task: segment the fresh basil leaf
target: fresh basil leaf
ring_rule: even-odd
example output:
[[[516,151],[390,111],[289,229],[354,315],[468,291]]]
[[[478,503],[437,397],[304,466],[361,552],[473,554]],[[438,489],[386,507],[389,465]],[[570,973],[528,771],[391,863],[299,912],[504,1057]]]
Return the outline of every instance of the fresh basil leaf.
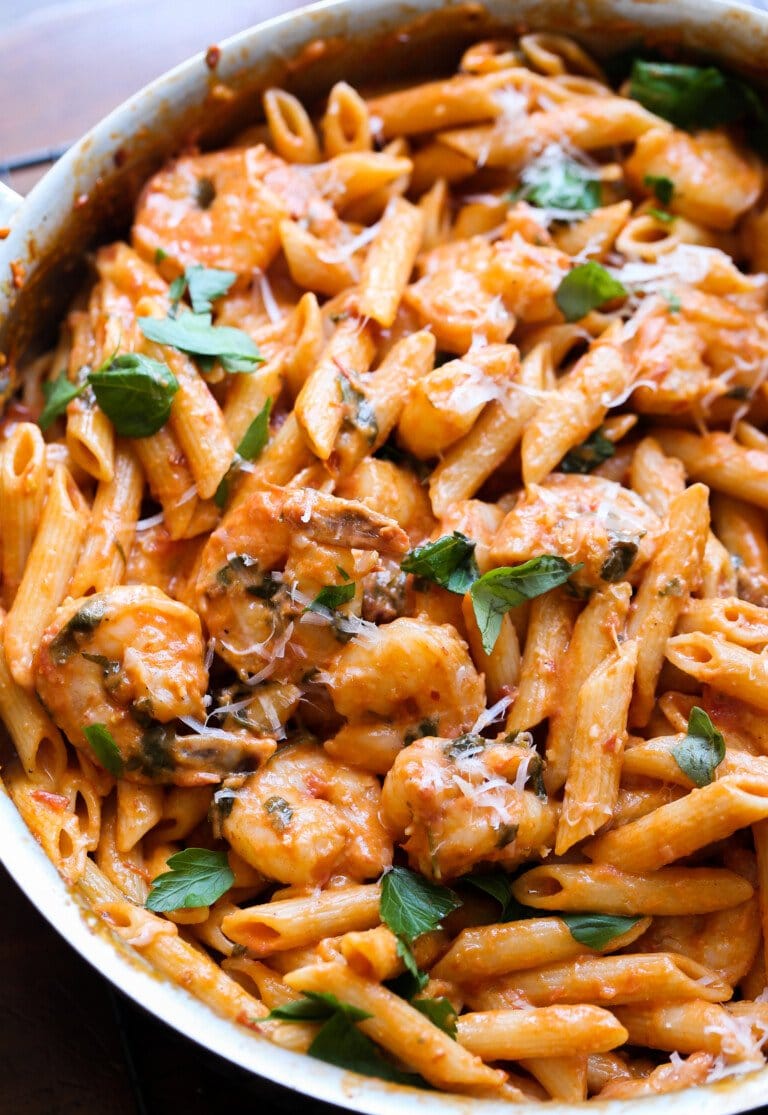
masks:
[[[272,398],[270,397],[256,416],[250,423],[237,448],[235,458],[219,484],[214,495],[214,503],[222,510],[228,501],[231,480],[240,467],[242,460],[253,460],[261,454],[269,439],[269,423],[272,406]]]
[[[612,457],[615,453],[615,447],[612,441],[605,437],[601,426],[583,442],[567,453],[560,464],[560,471],[566,473],[587,474],[604,461]]]
[[[341,1011],[336,1011],[323,1026],[314,1039],[308,1050],[310,1056],[346,1070],[396,1083],[422,1087],[424,1083],[420,1076],[400,1071],[383,1057],[374,1043]]]
[[[516,200],[524,200],[538,207],[589,213],[601,204],[601,188],[599,179],[593,170],[578,163],[565,159],[552,160],[543,158],[527,165],[520,175],[521,184],[512,197]]]
[[[480,630],[483,648],[487,655],[491,652],[499,635],[503,615],[513,608],[565,583],[572,574],[582,567],[583,562],[573,566],[562,557],[555,555],[542,555],[515,567],[502,567],[491,570],[478,579],[470,588],[470,592],[475,616]]]
[[[399,939],[410,945],[420,936],[438,928],[445,917],[463,904],[457,895],[449,889],[431,882],[412,870],[399,866],[393,868],[383,876],[381,883],[380,913],[382,920]]]
[[[452,1038],[456,1039],[457,1029],[457,1014],[449,999],[443,997],[435,998],[419,998],[411,1000],[411,1005],[426,1017],[436,1026]]]
[[[168,293],[172,306],[172,316],[176,316],[179,302],[183,298],[186,288],[186,279],[183,275],[173,280],[169,287]]]
[[[188,848],[171,856],[166,863],[170,869],[153,880],[146,904],[147,908],[156,912],[166,912],[180,909],[210,906],[220,898],[234,883],[234,875],[228,864],[226,853],[200,848]]]
[[[130,353],[114,357],[105,369],[88,375],[88,382],[93,389],[98,405],[111,421],[118,435],[136,438],[148,437],[157,432],[167,421],[170,414],[172,400],[179,388],[178,380],[166,365],[135,353]]]
[[[336,609],[354,598],[355,592],[355,582],[350,582],[340,585],[330,585],[323,587],[311,603],[305,608],[304,612],[310,611],[323,614]]]
[[[273,796],[264,801],[264,808],[269,816],[272,827],[279,834],[285,831],[289,826],[293,817],[293,810],[289,803],[283,798],[279,796]]]
[[[684,129],[712,128],[731,123],[747,115],[752,109],[743,83],[726,75],[713,65],[705,67],[662,62],[650,62],[636,59],[632,67],[629,95],[650,111]]]
[[[638,551],[638,545],[633,541],[621,540],[614,543],[608,556],[604,561],[600,570],[600,578],[609,583],[615,583],[623,580],[634,561]]]
[[[475,873],[461,877],[458,882],[469,885],[485,893],[497,901],[503,914],[506,909],[511,897],[511,879],[505,872],[490,872],[488,873]]]
[[[38,419],[38,425],[44,432],[59,417],[65,413],[68,405],[71,401],[81,395],[85,388],[85,384],[78,386],[69,380],[66,372],[62,371],[57,379],[43,383],[42,387],[45,403],[42,411]]]
[[[596,950],[603,949],[611,940],[628,932],[640,919],[639,917],[596,914],[579,914],[563,913],[558,915],[566,924],[573,938],[579,943]]]
[[[188,290],[194,314],[208,313],[212,308],[212,302],[227,294],[237,277],[236,272],[205,267],[199,264],[195,264],[187,267],[184,273],[185,284]]]
[[[226,371],[252,372],[257,364],[263,362],[256,345],[248,334],[238,328],[212,325],[211,313],[197,313],[185,312],[177,318],[164,318],[142,317],[137,319],[140,329],[146,338],[157,343],[171,346],[196,357],[217,357]]]
[[[666,224],[671,224],[675,218],[673,214],[655,207],[650,207],[647,212],[656,220]]]
[[[389,461],[399,467],[406,468],[415,474],[420,482],[424,484],[431,471],[430,464],[417,458],[407,451],[403,450],[391,441],[385,441],[373,454],[373,458]]]
[[[663,205],[668,206],[672,198],[674,191],[674,183],[670,178],[663,176],[646,175],[643,180],[645,186],[652,190],[657,200]]]
[[[690,713],[685,738],[671,750],[679,769],[698,787],[706,786],[714,780],[716,769],[725,757],[726,749],[723,735],[713,724],[707,713],[698,706],[693,706]]]
[[[555,301],[568,322],[579,321],[592,310],[621,297],[626,297],[627,292],[623,285],[598,263],[593,260],[583,264],[578,265],[568,272],[561,281],[555,293]]]
[[[105,724],[96,723],[83,727],[83,732],[95,756],[102,767],[116,778],[121,777],[124,771],[124,764],[122,756],[113,736]]]
[[[405,557],[401,563],[401,568],[404,572],[413,574],[425,580],[431,581],[452,592],[463,595],[479,577],[479,572],[474,556],[476,544],[460,532],[452,534],[414,548]]]
[[[413,994],[424,989],[428,981],[428,975],[420,970],[413,953],[411,947],[398,937],[396,948],[397,955],[402,959],[405,965],[406,971],[403,975],[408,975],[412,982],[408,985],[414,988]]]
[[[352,1022],[360,1021],[373,1017],[370,1013],[342,1001],[331,993],[306,991],[303,998],[283,1004],[271,1010],[265,1021],[325,1021],[335,1014],[340,1013]]]

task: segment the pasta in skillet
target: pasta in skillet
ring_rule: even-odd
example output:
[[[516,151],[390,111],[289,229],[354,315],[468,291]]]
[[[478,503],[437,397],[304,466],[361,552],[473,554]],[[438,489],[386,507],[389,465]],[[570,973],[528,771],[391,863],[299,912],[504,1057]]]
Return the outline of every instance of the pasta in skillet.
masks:
[[[285,1047],[396,1082],[483,1097],[574,1101],[665,1093],[762,1066],[768,1031],[768,665],[768,240],[753,102],[742,84],[714,70],[637,60],[620,93],[575,42],[552,34],[469,48],[456,76],[368,98],[339,82],[316,119],[287,90],[264,94],[265,120],[223,151],[184,154],[155,173],[139,198],[129,239],[96,251],[91,285],[72,304],[56,350],[25,370],[23,394],[3,418],[0,463],[2,606],[0,716],[15,747],[2,776],[21,815],[66,880],[79,886],[114,932],[224,1015]]]

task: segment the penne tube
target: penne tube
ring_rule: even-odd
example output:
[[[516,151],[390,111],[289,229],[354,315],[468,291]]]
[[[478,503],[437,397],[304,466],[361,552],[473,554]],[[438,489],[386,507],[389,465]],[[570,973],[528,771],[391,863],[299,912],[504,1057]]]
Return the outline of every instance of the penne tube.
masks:
[[[578,603],[558,588],[532,600],[527,634],[521,667],[517,696],[511,708],[507,721],[507,730],[511,732],[532,728],[553,712],[559,702],[559,664],[565,654],[573,629]]]
[[[137,784],[121,779],[117,782],[116,826],[115,835],[117,851],[121,853],[130,852],[163,818],[163,788],[159,786]]]
[[[667,641],[666,657],[675,666],[704,684],[711,685],[720,692],[751,704],[764,711],[768,711],[768,664],[762,655],[744,647],[726,641],[718,636],[698,631],[674,636]]]
[[[356,931],[370,929],[380,923],[379,909],[380,887],[372,884],[347,887],[323,892],[311,898],[284,899],[246,908],[226,917],[222,927],[225,934],[237,943],[245,945],[250,951],[259,956],[313,944],[325,937]]]
[[[559,1005],[521,1010],[494,1010],[464,1014],[458,1018],[457,1040],[463,1047],[488,1060],[518,1060],[522,1058],[567,1056],[610,1051],[627,1040],[627,1030],[609,1011],[590,1005]]]
[[[179,389],[173,397],[169,425],[184,454],[199,495],[203,500],[213,497],[220,482],[232,462],[234,450],[222,413],[208,386],[195,368],[190,358],[166,346],[167,360],[179,383]]]
[[[119,584],[124,580],[140,508],[144,478],[139,463],[129,444],[117,442],[113,476],[109,482],[99,482],[92,509],[88,532],[73,574],[69,590],[70,595],[78,597],[105,590]]]
[[[628,625],[628,636],[640,639],[635,682],[635,691],[628,721],[634,726],[647,724],[654,704],[656,688],[668,641],[673,632],[679,615],[688,597],[698,586],[709,524],[708,489],[701,484],[695,484],[671,499],[667,521],[667,527],[646,570],[634,602]]]
[[[768,817],[768,783],[751,775],[729,775],[660,808],[638,820],[593,839],[584,848],[585,853],[598,864],[613,864],[629,872],[652,872],[705,846],[730,835],[738,830]]]
[[[69,806],[69,799],[62,793],[49,791],[33,781],[29,781],[16,766],[3,771],[4,784],[21,817],[67,884],[74,885],[81,878],[89,863],[88,854],[88,833],[81,830],[79,818]]]
[[[626,581],[593,594],[576,621],[561,673],[557,706],[550,717],[546,746],[545,784],[550,794],[563,787],[568,771],[572,742],[573,716],[580,691],[590,675],[611,653],[617,645],[618,637],[628,613],[632,589]]]
[[[19,588],[5,623],[5,653],[11,673],[18,685],[30,689],[33,682],[33,660],[45,629],[63,598],[75,564],[88,521],[87,505],[64,466],[58,465],[54,471],[39,526]]]
[[[555,849],[556,855],[561,855],[579,841],[592,834],[612,818],[618,796],[624,746],[627,736],[627,718],[638,656],[639,640],[633,639],[623,644],[591,673],[580,689],[576,705],[568,773],[558,826]]]
[[[645,437],[637,446],[633,455],[630,470],[630,485],[661,518],[667,518],[671,501],[685,490],[685,471],[680,460],[663,452],[657,440],[652,437]]]
[[[596,951],[578,942],[573,936],[563,920],[555,916],[547,917],[543,916],[499,925],[472,927],[462,930],[445,955],[431,970],[432,977],[463,982],[472,982],[494,979],[519,970],[538,968],[544,964],[568,960],[583,954],[596,955]],[[650,924],[650,919],[642,918],[628,931],[611,939],[603,951],[610,951],[628,946],[645,932]]]
[[[348,152],[361,151],[370,151],[372,146],[370,121],[368,105],[356,90],[346,82],[340,81],[334,85],[329,94],[325,112],[320,122],[324,153],[328,158]]]
[[[486,692],[490,701],[495,702],[508,694],[519,682],[521,663],[521,655],[518,637],[513,622],[508,614],[501,617],[501,626],[494,647],[488,655],[485,651],[469,593],[462,600],[462,610],[467,632],[467,637],[473,660],[478,669],[485,677]]]
[[[701,436],[682,429],[658,428],[652,433],[664,451],[682,460],[689,478],[702,482],[715,490],[768,509],[768,452],[742,447],[729,434],[714,432]]]
[[[11,606],[22,579],[23,573],[41,517],[47,484],[46,447],[38,427],[30,423],[20,423],[10,434],[0,453],[0,512],[3,524],[2,537],[2,598],[6,609]]]
[[[406,971],[398,946],[398,939],[387,926],[381,925],[371,930],[346,933],[338,939],[339,951],[351,968],[361,977],[382,982],[396,977]],[[446,934],[439,930],[421,935],[414,941],[412,950],[417,966],[423,970],[430,969],[446,946]]]
[[[471,1007],[482,1010],[515,1008],[523,1004],[546,1006],[558,1003],[568,1004],[587,1003],[610,1006],[634,1003],[703,999],[710,1002],[723,1002],[732,996],[733,990],[716,972],[685,956],[667,952],[631,953],[614,956],[581,956],[571,960],[519,972],[491,984],[472,988],[466,997]]]
[[[551,1098],[568,1103],[579,1103],[587,1099],[587,1055],[578,1056],[546,1057],[520,1060],[520,1066],[542,1084]]]
[[[99,481],[109,482],[112,478],[114,465],[114,432],[111,422],[96,404],[93,392],[89,391],[69,403],[67,409],[66,442],[70,455],[78,467]]]
[[[359,1009],[370,1013],[372,1017],[359,1023],[361,1031],[420,1074],[432,1085],[454,1091],[498,1090],[505,1082],[505,1073],[486,1065],[477,1057],[442,1031],[406,1001],[380,985],[361,978],[345,964],[337,962],[317,965],[292,972],[286,978],[286,983],[296,990],[329,993]]]
[[[720,1005],[699,999],[678,1003],[665,1003],[657,1005],[636,1005],[617,1007],[615,1014],[620,1023],[625,1026],[632,1044],[686,1054],[705,1053],[724,1056],[727,1061],[754,1060],[757,1049],[748,1023],[740,1023]]]
[[[720,599],[689,600],[678,619],[676,632],[683,633],[703,632],[707,634],[721,636],[727,641],[752,650],[761,651],[768,645],[768,609],[735,597]]]
[[[261,412],[268,400],[276,401],[281,393],[284,367],[288,359],[288,351],[281,350],[278,355],[269,360],[249,374],[239,374],[232,377],[222,410],[223,417],[233,446],[238,446],[254,418]]]
[[[264,93],[263,100],[264,110],[273,146],[280,156],[290,163],[310,164],[320,162],[320,150],[318,140],[310,118],[299,100],[289,92],[278,88],[271,88]]]
[[[732,557],[732,562],[739,595],[758,606],[768,606],[768,532],[766,528],[764,511],[744,500],[714,492],[711,500],[713,524],[718,538]]]
[[[331,455],[345,415],[345,402],[342,388],[345,383],[354,385],[354,378],[367,370],[373,357],[374,347],[369,327],[354,318],[349,318],[340,322],[322,354],[318,363],[302,387],[295,404],[295,417],[310,447],[317,457],[326,462]]]
[[[674,867],[634,874],[616,867],[597,863],[592,865],[557,864],[540,866],[528,871],[514,882],[512,889],[515,898],[526,905],[542,910],[593,911],[597,913],[619,915],[639,915],[704,914],[738,905],[751,897],[754,889],[746,879],[725,868],[696,868]]]
[[[287,484],[296,473],[312,464],[314,459],[296,417],[295,413],[291,413],[279,429],[272,437],[256,462],[250,463],[248,469],[243,471],[243,475],[228,506],[228,514],[234,512],[250,495],[272,484],[282,486]]]
[[[409,158],[381,153],[360,151],[342,153],[324,163],[316,164],[311,171],[311,179],[323,195],[329,199],[338,211],[402,177],[411,173],[412,164]]]
[[[500,98],[495,100],[494,93],[508,85],[509,77],[507,73],[494,73],[477,77],[462,75],[448,79],[424,84],[386,94],[368,100],[368,113],[377,120],[380,134],[386,138],[394,136],[416,134],[456,125],[491,119],[501,114],[504,101]]]
[[[421,244],[424,222],[423,214],[420,209],[401,198],[394,198],[388,205],[380,222],[377,234],[369,248],[361,271],[359,291],[357,298],[359,314],[364,318],[369,317],[387,329],[394,323],[403,291],[409,279]]]

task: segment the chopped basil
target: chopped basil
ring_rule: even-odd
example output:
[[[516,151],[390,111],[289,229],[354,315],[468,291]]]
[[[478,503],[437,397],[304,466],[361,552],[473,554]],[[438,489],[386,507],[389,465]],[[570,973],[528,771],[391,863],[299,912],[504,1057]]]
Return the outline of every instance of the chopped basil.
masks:
[[[435,736],[438,730],[438,722],[437,718],[425,718],[415,727],[408,730],[404,736],[404,746],[407,746],[419,739],[430,736]]]
[[[420,578],[431,581],[452,592],[463,595],[479,577],[479,572],[474,556],[476,544],[461,533],[454,532],[435,541],[426,543],[411,550],[402,561],[401,568],[404,572],[413,574]]]
[[[171,749],[175,741],[175,733],[170,726],[150,718],[144,725],[140,740],[141,748],[141,757],[136,767],[149,777],[154,778],[164,771],[173,770],[174,762]],[[132,711],[135,716],[135,705]],[[134,769],[133,762],[130,767]]]
[[[568,452],[560,463],[560,471],[567,473],[587,474],[604,461],[612,457],[615,453],[615,447],[612,441],[604,436],[602,426],[595,431],[583,442]]]
[[[638,551],[638,544],[632,541],[621,540],[614,543],[608,556],[604,561],[600,570],[600,578],[609,583],[615,583],[623,580],[634,561]]]
[[[681,311],[682,305],[680,298],[676,293],[669,291],[660,291],[661,296],[665,299],[670,313],[678,313]]]
[[[658,201],[663,205],[668,206],[672,198],[674,191],[674,183],[670,178],[663,176],[646,175],[643,180],[645,186],[651,190]]]
[[[352,600],[355,594],[355,582],[350,582],[340,585],[329,585],[324,587],[304,610],[321,614],[325,614]]]
[[[413,472],[421,482],[425,482],[431,471],[430,464],[417,458],[412,454],[398,447],[394,442],[386,441],[374,452],[373,457],[377,459],[389,461],[398,467],[406,468]]]
[[[163,248],[159,247],[155,250],[154,259],[155,264],[159,264],[168,258],[168,254]]]
[[[659,597],[664,597],[671,596],[678,597],[683,594],[683,587],[679,577],[672,577],[658,593]]]
[[[166,365],[135,353],[128,353],[113,358],[106,367],[88,375],[88,382],[93,389],[98,405],[111,421],[118,435],[135,438],[147,437],[157,432],[167,421],[170,414],[172,400],[179,388],[178,380]]]
[[[521,185],[513,195],[513,199],[527,201],[537,207],[566,210],[576,213],[589,213],[601,204],[600,179],[593,170],[571,160],[542,158],[527,165],[521,173]]]
[[[454,761],[472,757],[482,752],[488,742],[485,738],[478,734],[467,733],[447,742],[444,746],[444,752],[446,756]]]
[[[106,615],[106,608],[103,598],[97,598],[83,605],[69,620],[50,643],[49,650],[51,658],[56,665],[62,665],[78,648],[78,636],[91,632],[99,625]]]
[[[68,404],[85,390],[85,384],[78,385],[70,381],[66,372],[62,371],[57,379],[43,383],[42,387],[45,403],[42,411],[38,419],[38,424],[43,431],[47,430],[52,423],[66,412]]]
[[[583,563],[572,565],[562,557],[555,555],[542,555],[515,567],[501,567],[487,572],[471,586],[470,591],[474,612],[481,635],[483,648],[487,655],[492,651],[500,632],[502,618],[510,609],[564,584],[572,574],[581,568]]]
[[[745,117],[759,117],[755,94],[741,81],[725,74],[714,66],[699,66],[662,62],[652,62],[635,59],[630,80],[630,96],[652,112],[685,129],[713,128],[734,122]]]
[[[558,915],[566,924],[573,938],[579,943],[596,950],[602,950],[613,939],[626,933],[639,921],[640,917],[607,915],[601,914],[579,914],[563,913]]]
[[[685,738],[671,750],[679,769],[698,787],[706,786],[714,780],[716,769],[724,759],[726,750],[723,735],[713,724],[707,713],[698,706],[693,706],[690,713]]]
[[[673,214],[655,207],[650,207],[647,212],[656,220],[666,224],[669,224],[673,222],[675,218]]]
[[[411,1000],[411,1005],[426,1017],[436,1026],[455,1040],[457,1032],[457,1013],[450,1000],[444,997],[435,998],[416,998]]]
[[[124,765],[121,753],[110,731],[104,724],[96,723],[83,727],[83,732],[96,758],[102,767],[116,778],[121,777],[124,771]]]
[[[231,480],[239,470],[243,461],[250,461],[255,459],[261,454],[269,439],[269,424],[273,398],[269,397],[259,412],[249,425],[237,448],[235,458],[219,484],[214,495],[214,503],[222,510],[228,499]]]
[[[265,1021],[326,1021],[336,1013],[343,1013],[350,1021],[360,1021],[373,1017],[370,1013],[339,1000],[333,993],[305,991],[301,999],[285,1003],[271,1010]]]
[[[411,950],[412,943],[422,935],[438,928],[445,917],[463,904],[457,895],[449,889],[431,882],[415,872],[403,867],[394,867],[383,876],[381,883],[380,917],[398,939],[398,952],[409,970],[418,978],[420,974]]]
[[[196,357],[207,357],[218,358],[227,372],[252,372],[257,364],[263,361],[258,349],[251,337],[242,330],[233,327],[212,325],[211,313],[198,313],[186,312],[175,318],[164,318],[142,317],[138,319],[139,327],[146,338],[157,343],[171,346]]]
[[[119,661],[99,654],[91,654],[87,652],[81,652],[84,659],[100,666],[107,691],[113,690],[118,682],[121,669],[121,665]]]
[[[293,809],[285,799],[279,796],[272,796],[264,802],[264,808],[269,816],[272,827],[278,834],[282,834],[289,826],[293,817]]]
[[[357,388],[346,374],[340,374],[338,380],[342,401],[345,406],[345,420],[364,435],[370,444],[374,443],[378,435],[378,423],[374,407],[364,393]]]
[[[181,909],[209,906],[216,902],[235,882],[234,874],[229,866],[226,853],[200,848],[188,848],[171,856],[166,863],[170,870],[160,875],[153,880],[146,904],[147,908],[156,912],[166,912]]]
[[[598,309],[607,303],[616,299],[626,297],[627,292],[623,285],[598,263],[593,260],[583,264],[578,265],[568,272],[561,281],[555,294],[555,301],[567,321],[571,322],[580,320],[593,309]]]

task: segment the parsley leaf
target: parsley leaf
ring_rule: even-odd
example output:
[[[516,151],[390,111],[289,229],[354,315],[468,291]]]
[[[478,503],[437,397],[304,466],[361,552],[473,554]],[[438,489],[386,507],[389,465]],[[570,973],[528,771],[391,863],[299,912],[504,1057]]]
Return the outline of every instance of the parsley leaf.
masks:
[[[713,724],[707,713],[698,706],[693,706],[690,713],[685,738],[671,750],[679,769],[698,787],[702,787],[714,781],[716,769],[725,757],[725,743],[723,735]]]
[[[728,76],[714,66],[705,67],[662,62],[651,62],[635,59],[630,80],[630,96],[652,112],[685,129],[711,128],[731,123],[754,111],[749,95],[751,91],[739,80]]]
[[[521,185],[513,195],[514,199],[524,200],[538,207],[567,210],[581,213],[590,212],[601,204],[600,181],[593,170],[573,161],[559,158],[555,160],[543,157],[525,166],[520,177]]]
[[[474,556],[476,544],[460,532],[454,533],[414,548],[405,557],[400,565],[403,571],[433,582],[455,593],[464,595],[480,575]]]
[[[350,581],[341,585],[328,585],[322,588],[318,594],[304,610],[318,613],[322,615],[352,600],[355,594],[355,583]]]
[[[253,460],[261,454],[269,439],[269,423],[272,406],[272,398],[270,397],[256,416],[250,423],[237,448],[235,458],[219,484],[214,495],[214,501],[217,507],[223,509],[228,499],[231,480],[244,460]]]
[[[611,940],[628,932],[640,919],[639,917],[625,916],[616,916],[600,914],[581,914],[563,913],[558,915],[566,924],[573,938],[579,943],[596,950],[603,949]]]
[[[619,297],[626,297],[627,292],[623,285],[598,263],[593,260],[576,266],[563,277],[555,294],[555,301],[567,321],[571,322],[580,320],[590,312]]]
[[[38,424],[43,431],[47,430],[54,421],[66,412],[68,404],[85,390],[85,384],[78,386],[70,381],[66,372],[62,371],[57,379],[43,383],[42,387],[45,403],[42,411],[38,419]]]
[[[194,313],[200,314],[212,311],[212,302],[225,295],[238,277],[235,272],[212,268],[207,268],[199,264],[189,265],[185,270],[183,278],[184,287],[188,290]]]
[[[332,1017],[335,1013],[340,1012],[352,1021],[360,1021],[373,1017],[370,1013],[339,1000],[333,993],[307,991],[303,992],[304,998],[289,1002],[272,1009],[265,1021],[323,1021]]]
[[[487,655],[492,651],[499,634],[503,615],[513,608],[565,583],[572,574],[581,568],[583,563],[572,565],[565,559],[556,555],[541,555],[518,566],[496,568],[483,575],[471,586],[470,591],[474,612],[481,635],[483,648]]]
[[[589,473],[601,463],[615,455],[615,447],[612,441],[604,436],[602,426],[595,431],[583,442],[568,452],[560,463],[560,472],[584,474]]]
[[[104,724],[96,723],[83,727],[83,732],[96,758],[101,766],[116,778],[122,777],[124,769],[124,762],[119,749],[110,731]]]
[[[88,375],[88,382],[93,389],[98,405],[111,421],[117,434],[128,437],[141,438],[153,435],[166,423],[170,414],[172,400],[179,388],[178,380],[165,364],[135,353],[128,353],[113,358],[106,367]]]
[[[674,183],[669,177],[663,176],[646,175],[643,180],[643,184],[651,190],[658,201],[663,205],[669,205],[674,192]]]
[[[250,336],[242,330],[233,327],[212,325],[211,313],[197,313],[185,312],[177,318],[168,317],[164,319],[149,317],[137,318],[139,326],[145,338],[160,344],[169,345],[193,356],[218,358],[227,372],[252,372],[256,364],[263,362],[256,345]]]
[[[146,904],[147,908],[156,912],[164,912],[188,908],[196,908],[211,905],[234,884],[234,875],[228,864],[226,853],[200,848],[188,848],[171,856],[166,863],[170,869],[153,880]]]
[[[380,917],[398,939],[398,953],[404,961],[409,971],[419,979],[421,975],[411,952],[411,946],[416,938],[439,927],[443,919],[462,904],[457,895],[449,889],[431,882],[415,872],[403,867],[395,867],[383,876],[381,883]]]
[[[457,1014],[450,1000],[444,997],[424,998],[411,1000],[411,1005],[426,1017],[436,1026],[455,1040],[457,1032]]]

